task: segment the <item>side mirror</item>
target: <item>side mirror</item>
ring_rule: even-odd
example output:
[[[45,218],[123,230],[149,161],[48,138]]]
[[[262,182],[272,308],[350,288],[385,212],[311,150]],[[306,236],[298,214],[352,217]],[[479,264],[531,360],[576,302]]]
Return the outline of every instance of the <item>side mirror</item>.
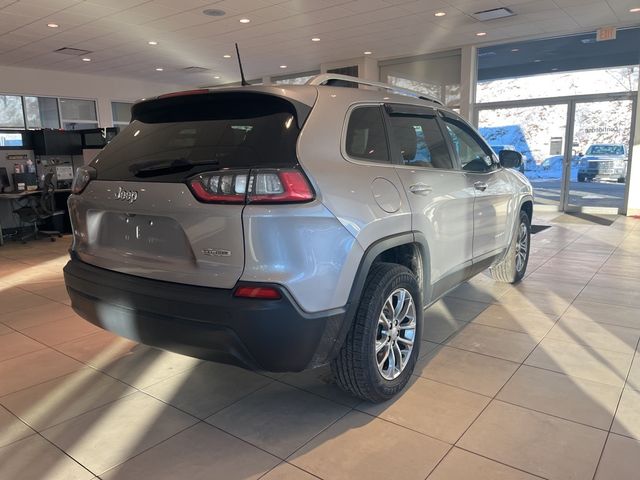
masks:
[[[511,150],[503,150],[499,152],[499,159],[500,165],[504,168],[518,168],[521,166],[523,158],[522,154],[519,152]]]

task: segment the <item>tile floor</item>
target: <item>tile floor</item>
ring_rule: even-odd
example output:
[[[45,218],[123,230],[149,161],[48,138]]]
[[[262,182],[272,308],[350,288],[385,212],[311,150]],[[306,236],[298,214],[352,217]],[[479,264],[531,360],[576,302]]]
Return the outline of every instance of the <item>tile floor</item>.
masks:
[[[110,335],[81,320],[71,311],[61,276],[69,240],[5,245],[0,252],[0,480],[9,479],[291,479],[503,479],[639,479],[640,468],[640,221],[621,217],[610,227],[582,224],[554,224],[550,214],[535,220],[554,226],[535,235],[528,276],[519,286],[496,284],[483,273],[428,309],[421,357],[409,387],[393,401],[380,405],[364,404],[335,388],[326,369],[296,374],[264,375],[156,350]]]

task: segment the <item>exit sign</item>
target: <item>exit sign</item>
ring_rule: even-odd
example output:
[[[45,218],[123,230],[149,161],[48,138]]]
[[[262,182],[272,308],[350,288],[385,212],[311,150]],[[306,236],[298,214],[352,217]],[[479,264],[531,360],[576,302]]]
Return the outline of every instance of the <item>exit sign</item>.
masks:
[[[598,42],[605,41],[615,40],[617,35],[617,31],[616,27],[604,27],[597,30],[597,35],[596,39]]]

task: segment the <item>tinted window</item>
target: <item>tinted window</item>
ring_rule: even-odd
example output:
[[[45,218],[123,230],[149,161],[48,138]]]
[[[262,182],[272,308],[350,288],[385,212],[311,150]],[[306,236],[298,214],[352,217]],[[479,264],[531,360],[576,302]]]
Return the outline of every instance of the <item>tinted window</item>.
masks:
[[[463,170],[474,172],[485,172],[494,169],[495,165],[492,154],[480,141],[470,128],[465,125],[461,122],[449,119],[445,119],[445,123],[447,131],[450,137],[454,148],[459,158]]]
[[[353,158],[369,161],[380,162],[389,162],[388,149],[385,132],[382,113],[380,108],[376,106],[362,107],[354,109],[350,115],[346,139],[346,151],[349,156]]]
[[[405,165],[420,167],[452,169],[452,164],[446,142],[435,118],[424,116],[402,115],[392,115],[390,119],[391,131],[394,141],[394,148],[399,150],[399,155]]]
[[[297,164],[296,147],[299,129],[295,107],[287,100],[267,95],[226,93],[162,99],[134,107],[134,120],[106,146],[93,163],[97,170],[99,179],[118,180],[180,181],[201,171],[225,168],[238,168],[292,166]]]

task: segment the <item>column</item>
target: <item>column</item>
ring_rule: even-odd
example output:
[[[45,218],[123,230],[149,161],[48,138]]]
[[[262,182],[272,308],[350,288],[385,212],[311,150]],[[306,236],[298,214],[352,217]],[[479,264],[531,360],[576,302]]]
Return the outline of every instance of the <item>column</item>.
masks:
[[[629,165],[627,174],[626,213],[627,216],[635,216],[640,215],[640,120],[640,91],[636,102],[635,121],[635,125],[633,135],[633,144],[630,149]]]
[[[460,96],[460,110],[461,116],[471,122],[474,122],[473,107],[475,100],[475,93],[477,78],[477,47],[469,45],[461,48],[461,73]]]

